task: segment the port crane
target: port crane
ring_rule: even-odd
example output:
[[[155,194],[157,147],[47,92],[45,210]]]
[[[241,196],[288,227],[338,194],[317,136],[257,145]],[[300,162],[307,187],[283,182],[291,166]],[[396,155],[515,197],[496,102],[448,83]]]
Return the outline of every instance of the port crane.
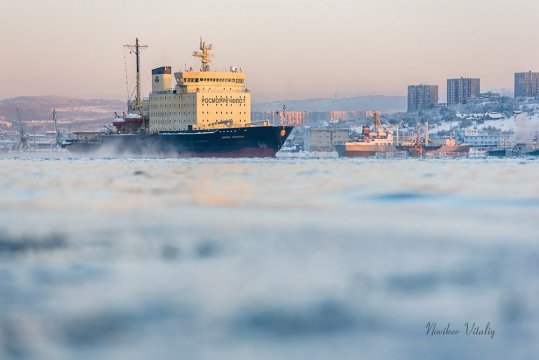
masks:
[[[17,147],[18,151],[29,151],[30,149],[28,142],[28,136],[26,133],[23,125],[21,119],[19,107],[16,107],[16,110],[19,128],[19,143]]]
[[[62,134],[61,133],[58,127],[56,115],[57,114],[56,109],[53,109],[52,115],[53,115],[54,130],[56,135],[56,147],[60,147],[63,140]]]

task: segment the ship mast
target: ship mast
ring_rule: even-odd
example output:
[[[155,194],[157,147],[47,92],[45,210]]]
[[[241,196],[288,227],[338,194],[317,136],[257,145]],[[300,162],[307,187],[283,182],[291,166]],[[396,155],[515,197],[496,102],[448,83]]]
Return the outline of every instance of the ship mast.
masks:
[[[136,58],[136,96],[135,101],[132,106],[132,109],[138,111],[140,115],[142,108],[141,97],[140,74],[140,50],[149,46],[145,45],[140,45],[137,37],[135,45],[124,45],[124,47],[130,49],[131,53],[135,52]]]
[[[193,52],[193,56],[196,57],[201,58],[202,66],[200,70],[202,72],[206,72],[210,71],[210,67],[209,65],[211,61],[211,55],[210,51],[214,50],[213,49],[213,45],[211,44],[206,44],[206,42],[203,42],[201,37],[200,40],[200,44],[199,48],[201,52],[197,51]]]

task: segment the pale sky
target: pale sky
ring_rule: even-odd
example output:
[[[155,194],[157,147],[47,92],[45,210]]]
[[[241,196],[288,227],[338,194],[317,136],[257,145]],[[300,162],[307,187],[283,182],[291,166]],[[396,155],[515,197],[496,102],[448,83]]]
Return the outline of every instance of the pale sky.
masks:
[[[214,68],[223,69],[233,65],[243,68],[247,76],[247,87],[253,91],[254,101],[319,97],[370,95],[406,95],[408,84],[435,84],[440,86],[440,95],[445,96],[446,79],[461,76],[480,77],[482,90],[507,88],[512,90],[514,71],[539,71],[539,0],[459,0],[445,1],[423,0],[327,0],[274,0],[270,1],[226,0],[187,1],[177,0],[0,0],[0,31],[2,35],[0,63],[0,98],[28,95],[60,95],[88,98],[126,99],[124,52],[122,45],[133,42],[137,36],[149,47],[142,56],[143,95],[147,96],[151,86],[150,69],[167,64],[178,72],[184,65],[198,67],[198,62],[190,54],[197,49],[200,36],[214,45]],[[134,85],[134,58],[127,53],[130,90]]]

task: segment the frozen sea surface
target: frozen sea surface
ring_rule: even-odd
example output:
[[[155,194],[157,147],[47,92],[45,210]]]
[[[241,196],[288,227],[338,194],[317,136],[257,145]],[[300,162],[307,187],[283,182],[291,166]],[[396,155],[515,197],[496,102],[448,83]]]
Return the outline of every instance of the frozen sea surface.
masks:
[[[539,355],[539,159],[386,160],[382,159],[115,159],[44,157],[31,159],[0,158],[0,359],[480,359],[537,359]],[[458,335],[426,335],[428,322],[460,331]],[[465,335],[465,322],[494,330],[494,335]]]

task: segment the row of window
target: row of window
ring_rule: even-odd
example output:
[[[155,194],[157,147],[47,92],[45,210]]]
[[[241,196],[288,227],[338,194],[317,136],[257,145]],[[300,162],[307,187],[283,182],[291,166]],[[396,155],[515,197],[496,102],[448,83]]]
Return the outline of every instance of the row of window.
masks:
[[[181,111],[175,112],[162,112],[156,111],[158,112],[151,112],[151,115],[154,116],[174,115],[192,115],[196,113],[193,111],[187,111],[179,112]],[[200,113],[205,114],[210,114],[210,110],[205,112],[203,111]],[[222,110],[221,112],[215,111],[215,114],[223,114]],[[235,112],[231,111],[230,110],[230,114],[235,114],[233,113]],[[241,110],[240,112],[239,110],[238,114],[242,114]],[[244,110],[243,114],[248,114]],[[303,120],[301,119],[294,119],[297,120]],[[226,114],[229,114],[227,110]]]
[[[194,112],[152,112],[151,114],[152,118],[154,116],[161,116],[178,115],[193,115],[196,113]]]
[[[165,96],[154,96],[150,97],[149,101],[167,100],[173,100],[178,98],[178,96],[176,95],[167,95]],[[194,95],[183,95],[182,98],[187,99],[194,99]]]
[[[209,81],[214,82],[220,82],[239,83],[244,83],[244,79],[240,79],[222,78],[184,78],[184,82],[196,82],[194,83],[201,82],[205,82]]]
[[[196,90],[198,92],[223,92],[238,93],[242,93],[242,91],[238,89],[227,88],[223,87],[207,87],[209,88],[203,87],[201,88],[197,87]]]
[[[195,106],[193,103],[174,103],[172,104],[168,103],[162,104],[164,103],[151,103],[150,107],[153,109],[160,108],[191,108]],[[232,106],[236,105],[237,106],[247,106],[247,104],[245,103],[241,103],[239,104],[230,104],[231,107]],[[209,105],[218,105],[222,106],[223,104],[224,103],[216,104],[209,104],[201,103],[202,106]],[[245,102],[246,101],[245,97],[243,97],[243,101]],[[225,107],[229,105],[225,103]]]
[[[188,122],[186,119],[179,119],[181,120],[175,119],[157,119],[159,120],[155,120],[151,121],[154,122],[158,124],[166,124],[185,123],[192,123],[192,122],[191,118]]]
[[[192,108],[195,106],[192,104],[185,104],[181,103],[183,104],[151,104],[151,108],[155,109],[158,108]]]
[[[201,122],[206,123],[213,123],[217,121],[222,121],[218,119],[202,119]],[[243,122],[246,122],[246,120],[244,119],[240,119],[236,121],[241,123]]]
[[[205,112],[203,111],[200,113],[205,114],[210,114],[210,112],[209,111]],[[235,113],[231,111],[230,113],[231,115]],[[215,114],[219,114],[219,112],[216,111]],[[225,114],[229,114],[229,112],[225,112]],[[221,110],[220,114],[224,114],[223,113]],[[240,114],[242,114],[242,112],[237,112]],[[243,112],[243,114],[246,114],[246,112]]]
[[[209,104],[201,103],[202,106],[208,105],[209,106],[223,106],[223,103],[217,104]],[[235,104],[236,107],[237,106],[247,106],[247,104]],[[225,106],[229,106],[228,104],[225,104]],[[230,104],[230,106],[234,106],[234,105]]]
[[[151,108],[153,109],[162,108],[192,108],[195,106],[192,104],[151,104]],[[208,105],[219,106],[223,106],[223,104],[208,104],[201,103],[202,106]],[[235,104],[236,107],[237,106],[247,106],[247,104]],[[228,104],[224,104],[224,105],[228,107],[230,105]],[[234,106],[233,104],[230,104],[231,107]]]
[[[163,124],[183,123],[191,123],[193,119],[158,119],[156,120],[152,120],[152,123]],[[220,121],[219,119],[203,119],[202,122],[211,122]],[[243,119],[236,120],[240,122],[244,122],[247,120]]]

